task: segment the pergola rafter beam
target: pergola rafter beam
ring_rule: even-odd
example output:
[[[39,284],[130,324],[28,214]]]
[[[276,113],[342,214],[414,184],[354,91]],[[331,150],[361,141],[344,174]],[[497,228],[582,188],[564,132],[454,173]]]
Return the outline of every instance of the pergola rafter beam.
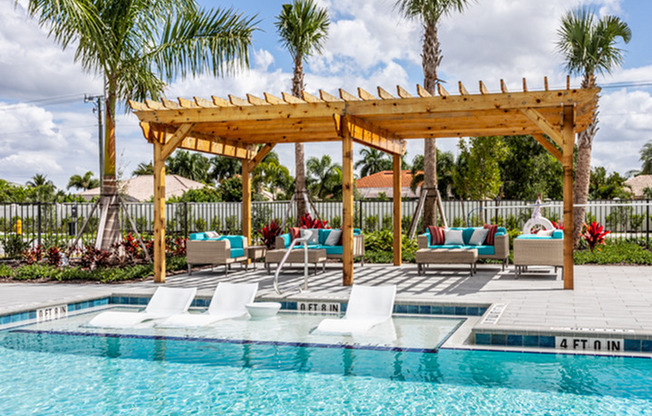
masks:
[[[349,114],[361,117],[370,116],[400,114],[410,115],[463,112],[464,111],[492,111],[546,108],[586,101],[597,93],[597,89],[521,92],[506,94],[455,95],[426,97],[415,97],[407,96],[405,91],[400,89],[398,94],[406,98],[370,100],[361,100],[347,93],[343,94],[352,100],[329,101],[332,96],[323,95],[324,102],[309,103],[298,98],[284,95],[284,100],[292,105],[253,105],[241,99],[237,102],[243,104],[219,108],[162,109],[138,110],[134,109],[141,121],[167,124],[236,122],[243,121],[257,121],[302,118],[327,118],[335,114]],[[238,100],[232,96],[233,102]]]
[[[336,114],[335,118],[340,120],[335,122],[339,131],[342,132],[344,127],[354,142],[358,143],[392,154],[404,155],[406,146],[405,141],[399,138],[392,133],[374,125],[361,118],[347,114],[343,117]],[[343,122],[347,126],[342,126]]]

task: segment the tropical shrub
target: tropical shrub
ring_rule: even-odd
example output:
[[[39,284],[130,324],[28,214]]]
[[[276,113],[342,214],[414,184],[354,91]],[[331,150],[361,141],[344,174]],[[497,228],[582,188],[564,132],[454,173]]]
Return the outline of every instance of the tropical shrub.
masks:
[[[269,224],[263,227],[260,232],[262,236],[264,245],[269,249],[273,249],[275,245],[275,241],[276,237],[282,233],[280,226],[276,220],[272,220]]]
[[[300,219],[300,227],[307,229],[314,228],[321,229],[330,228],[328,225],[328,221],[326,220],[313,219],[309,213],[305,213]]]
[[[57,267],[61,265],[63,252],[59,249],[59,247],[54,246],[56,247],[51,247],[46,250],[45,259],[46,257],[47,263],[47,264],[53,267]]]
[[[15,269],[13,278],[17,280],[24,280],[47,279],[51,279],[58,280],[59,270],[47,265],[35,264],[27,265]]]
[[[82,267],[87,268],[91,270],[102,267],[105,267],[109,265],[112,254],[111,252],[95,248],[95,246],[91,245],[86,245],[82,251],[81,256],[80,262]]]
[[[366,217],[364,222],[365,226],[365,231],[370,232],[376,231],[378,222],[378,217],[375,215],[371,215]]]
[[[5,264],[0,264],[0,278],[8,278],[13,277],[13,269],[9,266]]]
[[[38,262],[42,259],[43,255],[42,246],[38,245],[32,248],[29,248],[22,253],[22,258],[25,263],[29,264],[33,264]]]
[[[186,256],[187,239],[184,237],[180,237],[166,236],[166,256],[178,257],[182,256]]]
[[[635,242],[627,241],[623,241],[607,240],[601,250],[592,251],[584,250],[574,252],[574,264],[629,264],[652,265],[652,253]]]
[[[592,251],[599,245],[605,245],[605,236],[611,232],[609,231],[605,231],[603,226],[598,223],[594,221],[590,225],[584,224],[582,232],[582,237]]]
[[[5,255],[11,258],[17,258],[30,247],[31,241],[27,241],[23,240],[23,236],[15,234],[7,234],[2,242]]]
[[[393,233],[388,229],[365,234],[365,260],[374,263],[391,263],[393,260]],[[415,239],[410,239],[403,234],[401,243],[402,245],[402,260],[408,262],[415,262],[415,252],[419,248]]]

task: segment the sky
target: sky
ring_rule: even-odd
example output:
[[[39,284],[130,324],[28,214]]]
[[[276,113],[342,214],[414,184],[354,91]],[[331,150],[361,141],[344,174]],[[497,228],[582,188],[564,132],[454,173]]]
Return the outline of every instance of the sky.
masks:
[[[599,130],[593,145],[592,164],[623,174],[641,167],[640,150],[652,137],[652,54],[650,49],[652,1],[644,0],[477,0],[463,13],[444,18],[438,28],[443,56],[439,72],[449,92],[456,93],[457,81],[462,81],[470,93],[478,93],[478,81],[482,80],[490,91],[498,92],[503,78],[511,91],[520,89],[525,76],[529,90],[543,89],[544,76],[548,77],[550,88],[565,88],[566,73],[562,56],[554,49],[561,16],[574,7],[589,5],[601,15],[616,15],[629,24],[633,35],[630,44],[619,44],[626,52],[623,66],[611,74],[597,77],[602,88],[599,111]],[[0,0],[0,178],[23,185],[37,173],[44,174],[63,190],[71,176],[92,171],[99,177],[97,120],[92,103],[84,102],[84,97],[102,94],[102,80],[98,75],[85,73],[74,59],[74,49],[62,50],[24,9],[25,0]],[[318,0],[328,11],[332,22],[322,56],[312,56],[304,66],[306,91],[317,95],[319,88],[338,96],[338,87],[355,94],[358,87],[374,93],[379,85],[391,93],[399,85],[416,95],[416,84],[423,84],[421,61],[422,28],[419,22],[404,20],[394,8],[394,0]],[[292,64],[290,56],[279,41],[273,22],[285,0],[231,0],[219,1],[198,0],[205,8],[232,8],[246,15],[256,15],[259,21],[253,40],[250,69],[220,79],[209,75],[170,81],[165,94],[169,99],[234,95],[243,97],[248,93],[261,97],[265,91],[277,96],[291,90]],[[129,178],[140,162],[151,162],[153,149],[144,139],[135,115],[120,110],[116,128],[119,177]],[[334,151],[322,143],[305,144],[306,158],[329,154],[334,162],[341,162],[341,150]],[[294,173],[294,147],[288,144],[275,147],[282,162]],[[408,140],[407,161],[423,152],[423,140]],[[459,139],[437,139],[438,149],[456,152]],[[579,87],[580,79],[573,76],[570,86]],[[361,147],[356,144],[356,158]]]

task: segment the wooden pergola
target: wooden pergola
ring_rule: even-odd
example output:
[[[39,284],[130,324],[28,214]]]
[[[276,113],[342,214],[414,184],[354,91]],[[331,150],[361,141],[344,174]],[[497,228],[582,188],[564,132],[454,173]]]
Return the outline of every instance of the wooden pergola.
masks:
[[[145,138],[154,146],[154,278],[156,282],[165,282],[165,160],[178,148],[241,159],[242,163],[242,233],[251,241],[251,190],[250,173],[278,143],[315,142],[340,142],[342,151],[343,203],[343,285],[353,285],[353,142],[359,143],[393,155],[394,239],[394,265],[401,265],[401,220],[400,167],[406,139],[449,137],[531,135],[564,166],[563,192],[564,252],[564,289],[573,289],[573,153],[576,133],[584,130],[592,120],[600,89],[571,89],[567,78],[566,89],[550,90],[546,79],[543,91],[529,91],[523,78],[523,91],[509,92],[501,79],[501,93],[490,93],[481,80],[478,94],[472,94],[459,82],[459,94],[449,94],[441,85],[434,97],[417,84],[417,97],[399,86],[396,97],[378,86],[378,97],[358,87],[358,96],[339,89],[339,98],[321,90],[318,97],[304,92],[301,99],[285,93],[280,97],[265,93],[263,98],[247,94],[247,100],[230,95],[228,100],[215,96],[210,100],[202,98],[138,102],[130,102],[130,106],[139,119]]]

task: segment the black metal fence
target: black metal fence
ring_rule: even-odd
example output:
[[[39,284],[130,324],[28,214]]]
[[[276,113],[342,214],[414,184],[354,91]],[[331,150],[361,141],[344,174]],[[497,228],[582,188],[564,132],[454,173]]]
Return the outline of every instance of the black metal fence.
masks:
[[[64,245],[72,241],[92,211],[92,204],[67,203],[63,204],[35,203],[31,204],[0,204],[0,254],[7,252],[7,245],[18,242],[33,245]],[[212,230],[225,234],[236,234],[241,232],[241,203],[179,203],[166,205],[166,229],[168,234],[186,236],[194,232]],[[649,248],[651,221],[650,200],[630,201],[592,201],[587,208],[587,221],[597,221],[611,231],[609,238],[638,239]],[[510,229],[520,229],[532,215],[532,201],[443,201],[443,207],[450,226],[479,225],[488,222],[498,223]],[[354,204],[354,226],[368,231],[392,228],[394,214],[392,201],[357,200]],[[296,220],[296,206],[289,207],[288,201],[274,202],[252,202],[252,228],[256,240],[260,229],[271,221],[287,219],[287,224],[294,224]],[[139,232],[147,235],[153,233],[153,203],[127,203],[126,207]],[[316,202],[316,207],[320,218],[327,221],[334,228],[340,227],[342,222],[342,202]],[[552,201],[541,207],[542,216],[558,223],[562,218],[562,202]],[[94,242],[99,221],[99,210],[95,210],[81,239],[84,244]],[[403,200],[402,205],[402,224],[405,231],[408,227],[417,204],[417,200]],[[127,231],[131,228],[125,216],[121,214],[122,229]]]

